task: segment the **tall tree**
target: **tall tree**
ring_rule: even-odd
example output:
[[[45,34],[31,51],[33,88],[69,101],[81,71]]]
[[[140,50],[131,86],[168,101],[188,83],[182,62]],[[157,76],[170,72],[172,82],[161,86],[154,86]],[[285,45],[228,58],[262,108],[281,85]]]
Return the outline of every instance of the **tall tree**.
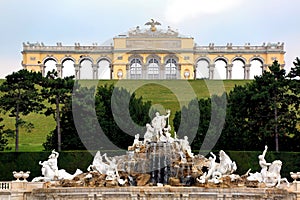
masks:
[[[61,128],[62,138],[62,150],[77,150],[81,149],[96,150],[102,149],[109,150],[115,149],[112,144],[113,144],[118,148],[127,149],[128,146],[132,144],[134,138],[133,134],[140,134],[141,138],[145,132],[145,126],[147,122],[150,122],[149,114],[149,110],[151,106],[150,102],[144,102],[142,98],[137,98],[134,94],[130,94],[127,90],[118,88],[115,89],[113,85],[106,85],[98,87],[96,92],[94,88],[82,87],[76,83],[72,94],[72,98],[68,98],[68,102],[62,108],[61,122],[65,125]],[[45,149],[49,150],[53,149],[58,136],[52,132],[48,135],[47,140],[44,144]],[[128,109],[130,114],[129,118],[124,116],[125,110]],[[114,109],[112,108],[112,104],[114,104]],[[129,99],[129,103],[125,99]]]
[[[13,130],[9,129],[4,130],[6,129],[4,129],[5,125],[0,125],[0,151],[6,150],[8,149],[12,149],[6,145],[8,145],[8,140],[7,138],[11,136],[11,133],[13,133]],[[4,121],[3,120],[3,118],[0,118],[0,122]]]
[[[37,83],[41,81],[42,77],[41,73],[31,72],[27,70],[21,70],[10,75],[6,76],[6,79],[0,87],[0,91],[4,94],[0,98],[0,104],[5,113],[9,113],[9,117],[15,117],[15,151],[19,151],[19,125],[27,125],[32,126],[32,124],[28,123],[21,119],[21,115],[25,116],[32,112],[37,112],[41,110],[44,106],[42,103],[42,99],[40,95],[39,96],[39,91],[37,87]]]
[[[45,113],[46,116],[53,115],[56,122],[57,140],[57,147],[58,151],[61,151],[61,107],[67,104],[70,97],[71,97],[74,84],[74,76],[67,77],[63,78],[59,78],[57,72],[55,71],[51,71],[53,72],[48,72],[46,76],[41,83],[42,89],[41,91],[43,98],[47,99],[47,100],[49,104]]]
[[[99,123],[103,131],[110,141],[120,148],[126,149],[131,144],[133,140],[133,136],[136,134],[144,135],[146,129],[145,125],[151,121],[149,115],[149,111],[151,107],[151,102],[144,102],[142,98],[143,97],[137,98],[134,93],[131,93],[126,90],[122,88],[116,88],[112,85],[106,85],[98,87],[96,97],[96,111]],[[129,113],[127,112],[129,109]]]
[[[269,71],[265,71],[262,76],[256,77],[254,81],[244,86],[237,86],[229,95],[229,112],[230,120],[227,119],[226,134],[229,135],[229,132],[233,132],[241,138],[247,138],[242,148],[255,149],[261,149],[266,143],[277,151],[279,151],[280,144],[284,149],[292,147],[287,146],[288,143],[297,131],[295,123],[297,120],[296,109],[291,109],[295,103],[294,93],[291,89],[290,84],[287,78],[285,70],[281,68],[280,64],[275,60],[271,67],[269,67]]]
[[[92,116],[95,109],[93,99],[94,101],[95,88],[82,87],[75,81],[74,89],[71,96],[65,98],[65,104],[61,108],[61,114],[60,121],[63,125],[61,128],[61,150],[84,150],[88,147],[93,147],[99,142],[99,138],[94,137],[94,134],[98,131],[93,127],[98,122],[96,116],[93,120]],[[57,127],[52,131],[50,132],[45,143],[42,144],[46,150],[50,150],[57,147]],[[80,135],[79,133],[83,133],[85,135]],[[97,150],[96,148],[93,149]]]
[[[219,96],[213,94],[211,98],[205,99],[193,100],[189,103],[187,107],[183,107],[181,111],[176,111],[175,117],[173,121],[175,130],[181,138],[186,135],[187,135],[192,143],[191,144],[193,150],[209,150],[213,149],[219,138],[222,131],[225,119],[226,113],[226,94]],[[195,133],[197,135],[191,135]]]

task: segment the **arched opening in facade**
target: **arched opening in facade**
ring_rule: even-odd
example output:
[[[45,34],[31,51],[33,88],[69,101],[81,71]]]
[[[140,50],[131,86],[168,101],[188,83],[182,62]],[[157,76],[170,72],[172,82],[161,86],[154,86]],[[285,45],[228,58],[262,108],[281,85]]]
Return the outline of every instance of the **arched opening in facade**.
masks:
[[[93,79],[93,70],[92,61],[88,59],[83,59],[80,63],[80,79]]]
[[[245,64],[243,60],[239,59],[235,59],[232,63],[233,64],[232,67],[232,74],[231,79],[241,79],[239,80],[245,79]]]
[[[254,59],[249,63],[251,64],[250,71],[250,77],[248,78],[253,79],[254,79],[255,76],[261,76],[263,72],[263,62],[259,59]]]
[[[199,59],[196,64],[196,68],[195,79],[208,79],[209,77],[209,62],[205,59]]]
[[[159,61],[155,58],[151,58],[148,60],[148,64],[147,77],[149,79],[159,79],[160,77],[160,70]]]
[[[140,59],[138,58],[134,58],[130,61],[129,72],[129,78],[132,79],[141,79],[142,77],[142,63]]]
[[[103,79],[107,80],[111,79],[111,67],[110,69],[111,63],[106,59],[102,59],[98,62],[97,67],[98,65],[98,79]]]
[[[45,77],[49,71],[50,72],[54,70],[57,71],[57,66],[56,68],[57,61],[55,59],[51,58],[47,58],[46,60],[45,58],[44,64],[43,62],[44,66],[43,72],[42,72]]]
[[[165,71],[165,78],[168,79],[177,79],[177,77],[179,73],[178,72],[178,66],[177,62],[174,58],[170,58],[166,60]]]
[[[227,64],[226,60],[222,59],[217,59],[215,62],[215,67],[213,77],[213,79],[218,79],[216,80],[222,79],[226,79],[226,68]]]
[[[68,58],[62,61],[62,78],[70,76],[75,76],[75,68],[74,66],[75,62],[70,58]]]

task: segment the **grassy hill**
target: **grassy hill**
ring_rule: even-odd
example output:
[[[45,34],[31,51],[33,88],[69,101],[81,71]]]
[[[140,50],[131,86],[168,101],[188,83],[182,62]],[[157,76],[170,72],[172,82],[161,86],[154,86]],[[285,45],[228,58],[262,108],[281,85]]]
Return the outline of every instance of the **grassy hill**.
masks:
[[[192,97],[203,98],[207,98],[214,94],[219,94],[224,91],[229,92],[236,85],[243,85],[250,81],[242,80],[227,80],[223,81],[195,80],[188,81],[180,80],[164,80],[158,81],[142,80],[138,81],[128,80],[119,82],[114,80],[92,81],[87,80],[80,82],[84,85],[97,85],[114,84],[119,87],[123,87],[132,92],[134,91],[137,97],[143,97],[143,101],[151,101],[153,106],[154,107],[162,112],[166,109],[171,109],[171,122],[176,111],[180,109],[180,105],[186,105]],[[35,127],[31,133],[26,133],[26,131],[21,128],[20,133],[20,138],[19,151],[39,151],[43,150],[42,143],[45,142],[47,134],[55,128],[55,122],[52,116],[48,117],[38,114],[33,113],[23,118],[25,120],[33,123]],[[7,128],[14,128],[14,119],[2,114],[4,119],[4,123]],[[14,152],[14,139],[10,139],[9,144],[12,148]],[[0,83],[3,83],[2,79]]]

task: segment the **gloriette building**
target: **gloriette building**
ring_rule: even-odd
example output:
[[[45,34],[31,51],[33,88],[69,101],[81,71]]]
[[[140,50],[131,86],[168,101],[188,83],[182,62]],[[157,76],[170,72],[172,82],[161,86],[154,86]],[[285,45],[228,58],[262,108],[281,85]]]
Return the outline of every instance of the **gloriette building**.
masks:
[[[166,29],[157,29],[160,23],[152,20],[144,25],[151,27],[143,29],[138,27],[118,36],[114,37],[110,45],[99,45],[95,43],[90,46],[82,46],[79,42],[72,46],[65,46],[58,42],[55,46],[48,46],[41,43],[23,43],[23,48],[22,53],[23,57],[22,64],[25,69],[36,71],[41,71],[44,75],[53,69],[57,70],[61,77],[75,75],[76,79],[199,79],[203,78],[210,79],[250,79],[257,75],[261,74],[263,70],[267,70],[274,60],[278,60],[282,67],[284,67],[284,56],[285,52],[283,43],[265,43],[260,46],[253,46],[248,43],[241,46],[235,46],[229,43],[225,46],[215,46],[213,42],[206,46],[200,46],[195,43],[194,38],[181,35],[176,31],[169,27]]]

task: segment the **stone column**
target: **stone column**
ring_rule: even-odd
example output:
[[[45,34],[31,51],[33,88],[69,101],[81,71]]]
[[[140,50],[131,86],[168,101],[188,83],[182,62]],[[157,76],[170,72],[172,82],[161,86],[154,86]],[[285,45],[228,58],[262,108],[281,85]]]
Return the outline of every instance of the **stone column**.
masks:
[[[47,67],[43,64],[40,64],[40,72],[41,72],[43,77],[46,76],[45,71],[45,67]]]
[[[214,79],[214,74],[215,64],[210,64],[209,67],[209,79]]]
[[[62,75],[63,71],[62,73],[63,68],[62,70],[63,66],[62,64],[56,64],[57,71],[59,79],[60,78],[62,78]]]
[[[93,79],[98,79],[98,64],[92,64],[93,75]]]
[[[182,79],[181,74],[181,68],[182,64],[180,63],[178,63],[176,67],[177,68],[176,73],[176,79]],[[183,78],[184,78],[184,77],[183,76]]]
[[[262,68],[263,72],[267,70],[269,65],[267,64],[263,64]]]
[[[130,63],[129,63],[127,64],[126,65],[126,77],[124,77],[122,78],[130,79]]]
[[[166,74],[165,68],[165,64],[164,63],[160,63],[159,70],[159,79],[165,79],[165,72]]]
[[[232,79],[232,70],[233,64],[227,64],[226,67],[226,79]]]
[[[195,64],[194,63],[193,68],[194,75],[193,79],[196,80],[196,75],[197,69],[196,71],[197,65]]]
[[[245,64],[244,69],[244,79],[248,80],[250,77],[250,70],[251,64]]]
[[[141,78],[144,79],[148,79],[148,73],[147,75],[148,70],[147,70],[148,68],[148,64],[142,64],[141,67],[142,68],[141,71],[142,75],[141,73]]]
[[[113,77],[113,73],[114,69],[113,71],[113,66],[110,62],[109,66],[110,72],[110,78],[112,81]]]
[[[75,79],[80,79],[80,67],[81,69],[80,64],[74,64],[75,72]]]

